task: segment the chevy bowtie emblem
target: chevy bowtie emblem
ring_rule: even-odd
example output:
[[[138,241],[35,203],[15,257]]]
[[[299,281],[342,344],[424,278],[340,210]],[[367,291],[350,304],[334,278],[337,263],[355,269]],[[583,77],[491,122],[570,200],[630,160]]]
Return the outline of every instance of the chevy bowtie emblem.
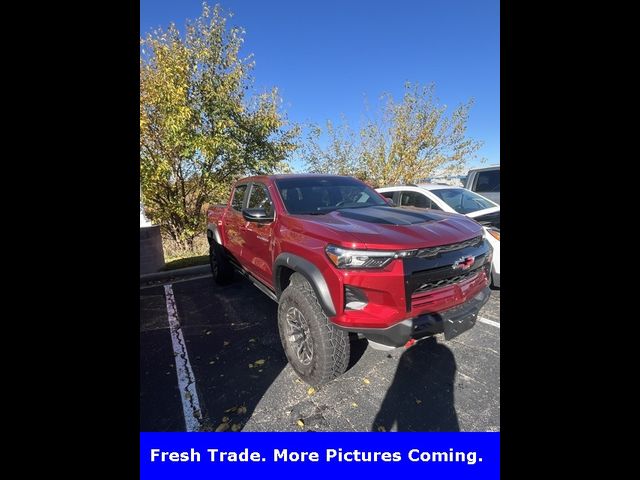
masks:
[[[475,262],[475,258],[472,256],[466,256],[468,257],[463,257],[454,262],[452,266],[453,269],[460,269],[465,270],[470,268]]]

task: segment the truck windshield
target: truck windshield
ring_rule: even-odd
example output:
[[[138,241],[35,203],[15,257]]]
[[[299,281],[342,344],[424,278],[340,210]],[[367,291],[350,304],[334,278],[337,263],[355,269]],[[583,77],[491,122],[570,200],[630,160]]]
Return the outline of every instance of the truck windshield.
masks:
[[[287,210],[291,214],[322,214],[339,209],[375,206],[388,206],[387,202],[376,192],[365,184],[355,179],[348,177],[292,177],[276,180],[276,185]]]
[[[432,193],[440,198],[458,213],[465,214],[498,206],[498,205],[483,197],[470,191],[460,188],[453,188],[449,189],[434,189],[430,191]]]

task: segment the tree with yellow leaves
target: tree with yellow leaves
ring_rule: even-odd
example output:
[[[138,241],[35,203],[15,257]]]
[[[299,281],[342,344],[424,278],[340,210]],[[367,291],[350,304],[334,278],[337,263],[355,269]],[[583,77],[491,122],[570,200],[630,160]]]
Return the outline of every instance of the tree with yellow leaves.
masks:
[[[439,104],[435,97],[435,85],[422,86],[406,83],[402,102],[398,102],[389,94],[384,94],[381,116],[368,120],[357,136],[344,120],[338,127],[328,121],[325,131],[328,139],[326,145],[321,142],[323,131],[318,125],[312,125],[307,138],[303,155],[308,170],[317,173],[332,173],[353,175],[376,187],[405,183],[413,183],[430,176],[436,172],[461,173],[469,160],[476,158],[478,150],[483,143],[466,137],[467,124],[472,101],[460,105],[447,116],[447,107]]]
[[[281,100],[276,89],[250,97],[252,58],[239,56],[245,31],[237,27],[229,28],[227,23],[232,14],[225,14],[218,5],[213,8],[204,3],[201,16],[193,22],[188,21],[183,35],[173,23],[166,30],[158,29],[141,39],[140,72],[140,160],[142,193],[148,217],[162,227],[163,232],[186,248],[193,247],[193,239],[204,231],[206,203],[226,202],[232,182],[241,176],[288,170],[287,155],[295,149],[297,127],[288,127],[286,119],[280,110]]]

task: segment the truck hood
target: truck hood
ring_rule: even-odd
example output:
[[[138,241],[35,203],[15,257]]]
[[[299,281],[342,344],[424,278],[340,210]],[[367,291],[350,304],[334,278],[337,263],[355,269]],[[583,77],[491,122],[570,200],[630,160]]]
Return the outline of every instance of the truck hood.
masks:
[[[372,207],[337,210],[323,215],[302,215],[298,218],[321,229],[329,229],[336,234],[326,236],[336,238],[335,244],[348,247],[375,249],[408,249],[437,246],[460,242],[483,234],[482,227],[476,222],[462,215],[433,210],[398,208],[387,206],[372,206]]]

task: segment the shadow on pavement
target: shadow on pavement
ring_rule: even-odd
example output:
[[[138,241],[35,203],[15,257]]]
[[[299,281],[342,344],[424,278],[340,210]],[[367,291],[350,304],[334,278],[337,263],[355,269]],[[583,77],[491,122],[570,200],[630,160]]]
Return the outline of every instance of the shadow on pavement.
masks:
[[[365,352],[368,346],[368,341],[364,338],[359,338],[357,334],[353,333],[349,333],[350,349],[350,359],[346,371],[348,371],[356,365],[359,361]]]
[[[389,388],[372,425],[372,430],[399,431],[460,431],[459,424],[454,405],[454,382],[456,365],[453,353],[447,346],[438,343],[433,337],[421,341],[405,351],[400,358],[393,382]]]
[[[198,395],[203,409],[202,430],[241,430],[266,391],[287,364],[280,342],[277,326],[277,305],[244,279],[237,279],[229,286],[217,286],[210,277],[201,280],[174,284],[173,288],[176,299],[179,317],[197,384]]]
[[[277,328],[277,304],[268,298],[248,281],[238,277],[228,286],[217,286],[210,277],[172,285],[180,324],[186,344],[190,362],[196,379],[196,387],[202,411],[201,430],[241,430],[250,418],[261,399],[287,364]],[[163,286],[141,291],[141,320],[146,326],[141,332],[141,431],[180,431],[185,429],[180,393],[177,385],[173,354],[168,326]],[[352,353],[348,369],[356,364],[367,348],[367,340],[351,337]]]
[[[277,305],[245,279],[238,278],[230,286],[216,286],[210,277],[191,281],[172,284],[179,320],[196,380],[196,387],[202,410],[201,430],[242,430],[267,391],[286,367],[287,361],[280,342],[277,325]],[[419,342],[401,355],[393,380],[372,424],[370,418],[365,420],[372,430],[425,431],[460,431],[454,404],[455,359],[450,349],[431,338]],[[141,291],[141,410],[140,431],[180,431],[185,429],[180,393],[178,389],[163,286]],[[350,334],[351,348],[350,369],[360,361],[367,348],[367,341]]]

